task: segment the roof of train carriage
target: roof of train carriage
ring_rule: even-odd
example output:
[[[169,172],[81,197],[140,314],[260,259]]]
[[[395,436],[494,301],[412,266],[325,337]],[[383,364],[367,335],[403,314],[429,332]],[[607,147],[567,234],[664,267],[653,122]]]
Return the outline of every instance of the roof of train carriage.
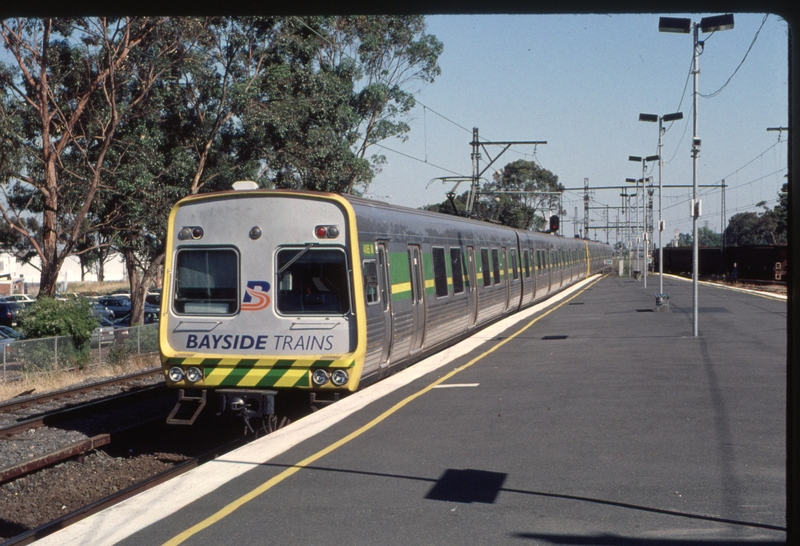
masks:
[[[588,239],[569,238],[551,234],[547,232],[535,231],[513,228],[497,223],[460,216],[391,204],[383,201],[369,199],[349,194],[343,194],[305,190],[277,189],[264,189],[247,186],[242,189],[233,189],[219,192],[200,194],[186,197],[182,201],[186,200],[207,199],[216,196],[226,197],[243,196],[251,192],[263,194],[277,193],[291,195],[317,197],[335,197],[342,198],[354,205],[416,214],[439,219],[456,219],[460,222],[470,223],[483,228],[490,227],[509,229],[530,235],[559,237],[560,241],[586,242],[602,246],[608,245]]]

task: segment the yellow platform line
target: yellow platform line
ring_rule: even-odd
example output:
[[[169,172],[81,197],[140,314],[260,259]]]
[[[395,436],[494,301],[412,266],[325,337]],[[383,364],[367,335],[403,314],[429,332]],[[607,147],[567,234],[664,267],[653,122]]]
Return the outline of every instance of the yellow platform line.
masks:
[[[230,503],[214,514],[164,543],[164,546],[176,546],[231,514],[244,505],[269,490],[274,486],[368,431],[416,399],[430,391],[437,386],[480,361],[523,333],[540,320],[574,299],[584,291],[595,284],[606,275],[602,275],[576,293],[532,320],[519,330],[465,364],[453,370],[432,383],[401,401],[360,428],[280,473],[244,495]]]

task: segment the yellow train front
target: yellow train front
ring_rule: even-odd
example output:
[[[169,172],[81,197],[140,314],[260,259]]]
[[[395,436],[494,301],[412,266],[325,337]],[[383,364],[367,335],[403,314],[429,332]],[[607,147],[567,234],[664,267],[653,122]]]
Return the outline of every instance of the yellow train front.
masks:
[[[364,326],[355,319],[364,315],[363,300],[352,296],[363,292],[361,274],[353,274],[352,248],[358,248],[350,203],[337,196],[298,192],[233,191],[185,198],[171,211],[166,250],[163,305],[159,336],[162,364],[168,386],[181,389],[178,404],[167,422],[175,424],[192,424],[205,405],[208,391],[216,391],[217,413],[239,415],[246,420],[273,415],[274,395],[282,389],[315,391],[319,393],[357,390],[364,357]]]

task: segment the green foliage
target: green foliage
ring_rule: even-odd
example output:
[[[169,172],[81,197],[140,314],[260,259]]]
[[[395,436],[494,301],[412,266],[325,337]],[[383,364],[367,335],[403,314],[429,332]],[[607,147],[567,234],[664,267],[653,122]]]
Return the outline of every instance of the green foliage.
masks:
[[[99,325],[99,320],[92,314],[90,304],[87,300],[83,299],[70,300],[64,301],[46,297],[39,297],[36,302],[21,310],[19,316],[19,330],[31,339],[36,338],[62,336],[70,336],[75,348],[79,353],[88,355],[93,330]]]
[[[764,212],[748,212],[736,214],[731,217],[724,234],[726,244],[730,246],[742,246],[765,245],[787,244],[788,198],[788,184],[784,183],[778,195],[779,200],[777,205],[772,209],[766,206],[764,202],[758,203],[757,206],[762,207]]]
[[[366,187],[387,158],[367,153],[371,146],[388,138],[405,138],[410,129],[405,120],[415,102],[410,86],[432,82],[440,72],[438,58],[444,46],[426,32],[424,16],[222,17],[145,17],[0,20],[0,41],[8,54],[0,63],[0,183],[5,194],[0,210],[10,223],[0,227],[0,244],[13,249],[19,258],[41,260],[41,293],[53,295],[60,267],[68,254],[79,254],[85,269],[108,258],[108,247],[125,256],[133,293],[151,283],[163,257],[166,222],[171,206],[184,195],[229,188],[233,180],[252,179],[262,186],[357,193]]]
[[[485,220],[520,229],[543,230],[547,224],[550,213],[561,214],[559,194],[564,188],[558,181],[558,177],[550,171],[541,167],[532,161],[520,160],[508,164],[495,174],[493,181],[484,183],[480,191],[482,195],[475,201],[472,216]],[[451,214],[463,214],[466,207],[468,191],[450,200],[424,207],[428,210]],[[523,192],[506,194],[502,192]]]
[[[711,229],[705,226],[703,226],[698,228],[698,242],[700,246],[711,247],[722,247],[722,234],[713,232]]]

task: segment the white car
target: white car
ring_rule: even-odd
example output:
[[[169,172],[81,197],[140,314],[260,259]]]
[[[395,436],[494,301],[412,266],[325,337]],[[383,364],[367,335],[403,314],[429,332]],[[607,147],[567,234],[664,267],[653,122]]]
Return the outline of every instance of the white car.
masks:
[[[23,294],[12,294],[2,298],[3,301],[11,301],[19,303],[32,303],[36,301],[36,300],[27,295]]]

